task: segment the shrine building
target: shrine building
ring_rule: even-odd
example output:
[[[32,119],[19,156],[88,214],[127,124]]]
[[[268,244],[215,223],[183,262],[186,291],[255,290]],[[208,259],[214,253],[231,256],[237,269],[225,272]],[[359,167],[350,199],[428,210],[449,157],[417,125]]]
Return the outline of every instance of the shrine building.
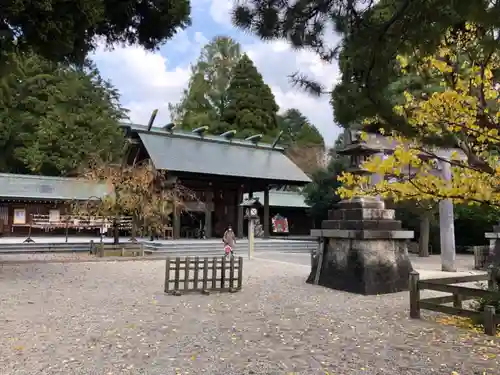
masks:
[[[240,206],[244,193],[251,197],[257,192],[261,192],[263,209],[262,222],[264,237],[269,237],[271,232],[270,190],[287,186],[303,186],[311,181],[307,175],[285,155],[284,149],[276,145],[259,143],[261,136],[255,135],[244,140],[234,139],[235,131],[229,131],[219,136],[207,135],[208,127],[201,127],[190,132],[178,131],[171,125],[162,128],[132,124],[123,124],[130,145],[127,162],[131,164],[149,159],[157,170],[165,171],[168,182],[180,184],[195,193],[197,201],[186,202],[186,210],[182,212],[174,211],[172,219],[173,238],[193,237],[196,230],[203,228],[207,237],[221,237],[229,224],[233,227],[238,237],[243,237],[245,233],[245,220],[243,210]]]
[[[0,173],[0,235],[7,236],[27,236],[30,232],[35,235],[46,234],[63,234],[67,231],[71,234],[84,234],[97,233],[102,226],[102,222],[92,222],[87,218],[83,219],[75,217],[67,218],[71,213],[71,203],[84,202],[101,199],[112,192],[112,188],[105,183],[96,183],[75,178]]]
[[[310,229],[314,227],[314,221],[309,212],[310,206],[305,202],[305,198],[300,191],[296,191],[270,190],[269,195],[269,199],[271,227],[271,236],[310,236]],[[259,198],[260,203],[264,201],[264,192],[256,192],[253,197]],[[264,222],[263,213],[259,213],[260,223]],[[244,234],[247,235],[247,228],[244,226]],[[244,200],[248,198],[248,194],[244,194]]]

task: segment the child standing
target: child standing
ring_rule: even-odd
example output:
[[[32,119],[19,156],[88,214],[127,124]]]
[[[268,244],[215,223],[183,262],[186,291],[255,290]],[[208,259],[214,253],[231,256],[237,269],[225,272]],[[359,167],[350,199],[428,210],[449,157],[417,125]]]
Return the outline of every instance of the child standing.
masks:
[[[230,224],[224,233],[223,238],[223,239],[225,255],[226,257],[230,255],[234,258],[234,247],[236,242],[235,235],[232,229],[231,225]]]

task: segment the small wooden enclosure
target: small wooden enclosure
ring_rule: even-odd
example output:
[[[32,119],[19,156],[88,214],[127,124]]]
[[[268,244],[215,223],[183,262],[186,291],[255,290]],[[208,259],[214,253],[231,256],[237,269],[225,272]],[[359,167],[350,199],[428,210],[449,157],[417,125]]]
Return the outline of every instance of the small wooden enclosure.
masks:
[[[414,271],[410,274],[410,317],[416,319],[420,319],[420,310],[424,309],[446,314],[471,318],[483,318],[485,334],[495,336],[497,328],[500,324],[500,316],[495,313],[495,307],[487,305],[482,313],[463,308],[462,302],[476,298],[483,298],[493,301],[497,300],[500,296],[496,282],[494,273],[490,269],[488,275],[483,274],[425,280],[419,280],[419,274]],[[421,299],[420,296],[420,291],[425,289],[447,293],[451,295]],[[478,281],[488,281],[488,290],[456,285],[458,284]],[[450,303],[454,306],[445,306]]]
[[[90,249],[91,254],[94,254],[99,257],[120,256],[144,256],[144,244],[139,242],[128,242],[119,244],[99,243],[95,243],[91,240]]]
[[[198,257],[192,258],[188,257],[184,258],[166,258],[165,282],[164,291],[170,294],[178,295],[189,292],[201,292],[207,294],[212,291],[218,291],[235,292],[241,290],[242,286],[243,268],[243,257],[226,259],[226,257],[202,258]]]

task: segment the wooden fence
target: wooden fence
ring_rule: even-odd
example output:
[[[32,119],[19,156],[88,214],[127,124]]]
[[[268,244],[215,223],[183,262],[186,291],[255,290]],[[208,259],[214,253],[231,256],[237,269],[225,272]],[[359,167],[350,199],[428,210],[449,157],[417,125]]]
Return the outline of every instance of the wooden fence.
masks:
[[[441,278],[439,279],[419,280],[419,274],[414,271],[410,274],[410,318],[420,319],[420,309],[429,310],[451,315],[466,317],[474,319],[483,319],[484,331],[487,335],[495,335],[497,325],[500,325],[500,315],[496,315],[494,306],[486,306],[483,313],[463,308],[461,302],[478,298],[483,298],[491,300],[500,299],[500,293],[496,284],[495,276],[491,270],[488,274]],[[451,295],[421,299],[420,296],[420,291],[426,289],[440,292],[451,293]],[[455,285],[454,284],[473,282],[488,281],[488,290]],[[454,306],[445,306],[450,303]]]
[[[184,258],[166,258],[165,283],[164,291],[171,294],[178,295],[189,292],[201,292],[208,295],[212,291],[222,291],[235,292],[241,290],[242,286],[243,268],[243,257],[226,259],[226,257],[202,258],[197,257],[193,258],[188,257]]]

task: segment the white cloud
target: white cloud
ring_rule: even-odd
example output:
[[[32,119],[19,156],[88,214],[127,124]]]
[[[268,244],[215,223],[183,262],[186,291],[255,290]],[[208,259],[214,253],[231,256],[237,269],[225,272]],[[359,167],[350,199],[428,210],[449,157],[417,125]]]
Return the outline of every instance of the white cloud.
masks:
[[[211,0],[210,8],[209,11],[211,16],[214,21],[222,25],[231,25],[231,10],[233,6],[234,2],[231,0]]]
[[[98,49],[94,55],[94,59],[103,76],[110,79],[123,95],[122,104],[131,111],[130,116],[133,122],[146,123],[153,109],[160,109],[155,125],[160,125],[170,121],[167,105],[170,102],[178,102],[189,78],[189,62],[185,62],[179,66],[170,66],[171,59],[163,57],[160,53],[146,52],[138,47],[119,47],[112,51]],[[333,114],[328,95],[316,98],[292,86],[288,75],[298,71],[320,82],[329,90],[338,78],[338,70],[336,64],[324,64],[314,53],[307,51],[293,51],[285,41],[265,43],[255,39],[254,43],[243,44],[243,50],[247,52],[271,88],[282,111],[288,108],[298,108],[319,128],[328,144],[332,144],[340,131],[333,121]],[[188,51],[195,59],[200,49],[208,40],[200,31],[188,33],[183,31],[167,44],[169,56]],[[215,21],[227,25],[230,21],[229,11],[233,2],[225,0],[212,0],[209,6],[211,14]],[[238,41],[238,31],[229,34]]]
[[[93,58],[103,76],[111,81],[120,92],[122,96],[122,104],[131,111],[130,118],[132,122],[146,123],[151,113],[155,108],[159,108],[159,115],[157,119],[158,123],[165,123],[169,121],[167,106],[168,102],[177,102],[189,78],[189,72],[188,67],[169,68],[168,60],[159,53],[147,52],[139,47],[118,47],[111,51],[99,47],[95,52]]]

